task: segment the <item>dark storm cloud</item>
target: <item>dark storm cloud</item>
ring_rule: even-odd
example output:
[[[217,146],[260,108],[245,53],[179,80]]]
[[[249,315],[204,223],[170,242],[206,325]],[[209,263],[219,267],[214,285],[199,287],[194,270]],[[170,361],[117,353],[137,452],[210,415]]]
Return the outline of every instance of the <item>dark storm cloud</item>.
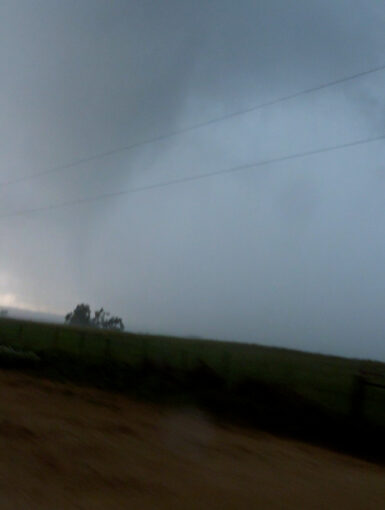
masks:
[[[265,342],[311,350],[385,358],[383,342],[385,283],[383,270],[385,213],[382,206],[385,184],[383,168],[384,147],[383,143],[270,166],[230,176],[156,190],[86,206],[1,221],[0,302],[64,312],[80,300],[112,309],[136,329]],[[1,124],[0,182],[155,136],[382,64],[385,12],[383,2],[347,1],[194,1],[17,1],[0,3]],[[0,214],[200,173],[381,134],[383,126],[385,72],[376,74],[164,141],[95,161],[51,176],[0,189]]]

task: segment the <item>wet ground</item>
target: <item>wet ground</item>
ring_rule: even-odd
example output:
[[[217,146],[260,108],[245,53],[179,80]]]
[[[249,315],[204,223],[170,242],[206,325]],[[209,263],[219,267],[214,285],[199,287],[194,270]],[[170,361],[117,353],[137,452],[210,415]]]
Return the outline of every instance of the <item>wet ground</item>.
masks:
[[[385,468],[299,442],[277,438],[264,433],[216,423],[196,409],[174,409],[136,402],[120,395],[32,378],[16,372],[0,371],[0,510],[46,510],[77,509],[98,510],[215,509],[228,510],[278,509],[379,510],[385,507]]]

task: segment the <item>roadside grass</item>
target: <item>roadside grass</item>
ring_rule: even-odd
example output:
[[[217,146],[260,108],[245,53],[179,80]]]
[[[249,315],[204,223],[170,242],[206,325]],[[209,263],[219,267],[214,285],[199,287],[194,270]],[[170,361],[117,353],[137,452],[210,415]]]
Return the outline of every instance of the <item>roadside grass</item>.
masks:
[[[141,398],[171,400],[183,403],[196,401],[218,412],[253,421],[259,426],[315,441],[333,438],[335,444],[360,442],[364,435],[368,441],[385,432],[385,389],[367,388],[362,423],[356,424],[351,421],[352,388],[354,376],[361,370],[385,375],[385,364],[379,362],[343,358],[250,344],[104,331],[53,324],[26,322],[9,319],[0,319],[0,343],[8,354],[23,351],[37,356],[43,362],[40,369],[33,363],[35,371],[45,375],[126,391]],[[6,364],[0,348],[0,366]]]

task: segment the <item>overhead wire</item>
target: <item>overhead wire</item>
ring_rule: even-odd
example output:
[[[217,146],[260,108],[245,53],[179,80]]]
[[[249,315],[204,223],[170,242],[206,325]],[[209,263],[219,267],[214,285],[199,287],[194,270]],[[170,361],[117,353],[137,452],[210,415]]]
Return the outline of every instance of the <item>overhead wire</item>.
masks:
[[[296,153],[280,157],[240,165],[233,167],[195,175],[183,177],[162,182],[141,186],[135,188],[105,193],[89,197],[82,198],[35,208],[25,209],[0,215],[0,220],[20,216],[29,215],[34,213],[45,212],[54,210],[98,201],[122,196],[166,187],[223,175],[230,174],[251,169],[255,169],[264,166],[321,154],[335,151],[385,140],[385,134],[377,136],[366,138],[344,143]]]
[[[240,110],[220,116],[189,126],[150,138],[106,151],[91,155],[87,157],[77,159],[70,162],[52,167],[33,174],[19,177],[6,181],[0,182],[0,188],[28,181],[66,170],[119,153],[128,151],[171,138],[240,116],[271,106],[294,99],[306,94],[309,94],[375,73],[385,70],[385,64],[370,69],[347,76],[312,87],[265,102]]]

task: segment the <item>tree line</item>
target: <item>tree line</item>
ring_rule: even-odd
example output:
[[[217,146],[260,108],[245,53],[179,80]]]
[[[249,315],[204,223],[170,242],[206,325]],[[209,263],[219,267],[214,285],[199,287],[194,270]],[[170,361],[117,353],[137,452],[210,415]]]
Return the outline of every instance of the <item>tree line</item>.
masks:
[[[92,316],[90,305],[82,303],[84,304],[78,304],[74,310],[65,316],[65,323],[69,325],[113,330],[120,331],[124,331],[124,325],[122,319],[116,316],[113,316],[102,308],[94,311]]]

